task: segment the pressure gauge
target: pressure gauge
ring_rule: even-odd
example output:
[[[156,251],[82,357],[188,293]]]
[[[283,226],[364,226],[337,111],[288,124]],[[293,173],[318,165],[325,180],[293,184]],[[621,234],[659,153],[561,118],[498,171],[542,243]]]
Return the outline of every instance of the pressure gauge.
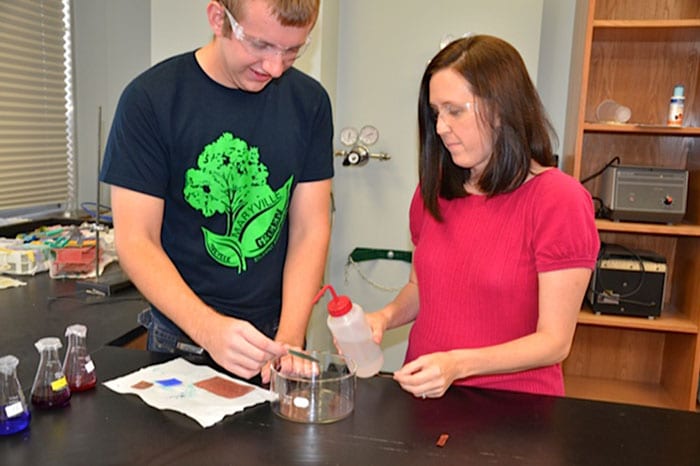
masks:
[[[379,135],[378,129],[371,125],[366,125],[360,130],[359,137],[360,142],[366,146],[370,146],[377,142]]]
[[[341,130],[340,135],[340,140],[343,145],[350,147],[354,145],[357,141],[358,137],[358,130],[352,127],[346,127]]]

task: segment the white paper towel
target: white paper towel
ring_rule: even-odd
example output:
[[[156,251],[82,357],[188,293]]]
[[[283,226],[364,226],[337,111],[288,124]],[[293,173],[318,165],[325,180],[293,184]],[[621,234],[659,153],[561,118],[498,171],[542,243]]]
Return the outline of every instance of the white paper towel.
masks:
[[[220,373],[207,366],[193,364],[179,357],[166,363],[149,366],[127,375],[104,382],[105,386],[116,392],[123,394],[137,394],[146,404],[161,410],[169,409],[182,413],[192,418],[205,428],[213,425],[225,417],[257,404],[272,400],[275,396],[270,391]],[[251,392],[236,398],[227,398],[198,387],[193,384],[216,376],[252,388]],[[139,383],[148,388],[137,388]]]

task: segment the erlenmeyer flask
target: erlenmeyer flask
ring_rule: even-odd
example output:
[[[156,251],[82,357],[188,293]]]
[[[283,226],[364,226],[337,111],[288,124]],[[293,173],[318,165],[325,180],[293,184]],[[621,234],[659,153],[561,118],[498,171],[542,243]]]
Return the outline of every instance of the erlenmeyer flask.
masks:
[[[62,346],[59,338],[53,337],[46,337],[36,341],[35,346],[40,354],[40,361],[31,391],[31,400],[32,404],[40,408],[54,408],[63,407],[69,404],[71,395],[70,389],[63,371],[61,362],[58,355],[58,349]]]
[[[86,342],[86,337],[87,329],[85,325],[79,324],[75,324],[67,327],[65,335],[67,338],[67,347],[63,365],[63,370],[70,388],[71,392],[84,391],[95,387],[97,379],[96,380],[95,366],[90,356],[87,351]]]
[[[7,355],[0,358],[0,435],[9,435],[26,429],[30,422],[31,415],[23,394],[21,386],[17,377],[16,370],[19,362],[18,358],[12,355]]]

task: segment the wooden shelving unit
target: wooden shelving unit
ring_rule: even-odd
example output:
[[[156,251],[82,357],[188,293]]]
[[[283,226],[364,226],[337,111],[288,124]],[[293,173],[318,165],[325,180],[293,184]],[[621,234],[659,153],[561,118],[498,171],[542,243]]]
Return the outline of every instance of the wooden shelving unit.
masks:
[[[567,140],[574,143],[564,149],[564,167],[581,181],[602,169],[612,159],[619,156],[620,164],[686,169],[689,173],[688,207],[683,222],[676,225],[654,224],[597,220],[601,241],[658,252],[667,259],[666,288],[661,316],[655,319],[621,316],[597,315],[587,308],[581,311],[571,353],[564,363],[567,396],[697,411],[697,395],[700,363],[700,59],[700,3],[696,0],[590,0],[577,15],[575,46],[578,50],[573,56],[570,91],[578,100],[569,104],[569,121],[576,122],[567,128]],[[612,99],[631,108],[632,119],[624,125],[596,122],[595,109],[604,99]],[[668,127],[665,123],[671,94],[676,84],[685,85],[685,113],[683,128]],[[596,199],[601,191],[601,178],[597,177],[584,184]]]

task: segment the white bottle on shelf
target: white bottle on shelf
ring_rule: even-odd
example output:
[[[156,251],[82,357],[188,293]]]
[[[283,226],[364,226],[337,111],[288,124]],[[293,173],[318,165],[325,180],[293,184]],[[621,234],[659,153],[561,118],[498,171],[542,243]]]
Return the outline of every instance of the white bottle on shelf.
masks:
[[[683,125],[684,103],[684,85],[676,85],[674,88],[673,94],[670,100],[668,117],[666,125],[679,127]]]
[[[326,290],[330,290],[333,297],[327,305],[328,313],[327,324],[342,354],[354,361],[357,366],[356,373],[357,377],[366,378],[371,377],[378,373],[385,361],[381,347],[373,341],[371,331],[362,308],[356,303],[351,302],[347,296],[337,296],[332,286],[326,284],[313,301],[317,302]]]

